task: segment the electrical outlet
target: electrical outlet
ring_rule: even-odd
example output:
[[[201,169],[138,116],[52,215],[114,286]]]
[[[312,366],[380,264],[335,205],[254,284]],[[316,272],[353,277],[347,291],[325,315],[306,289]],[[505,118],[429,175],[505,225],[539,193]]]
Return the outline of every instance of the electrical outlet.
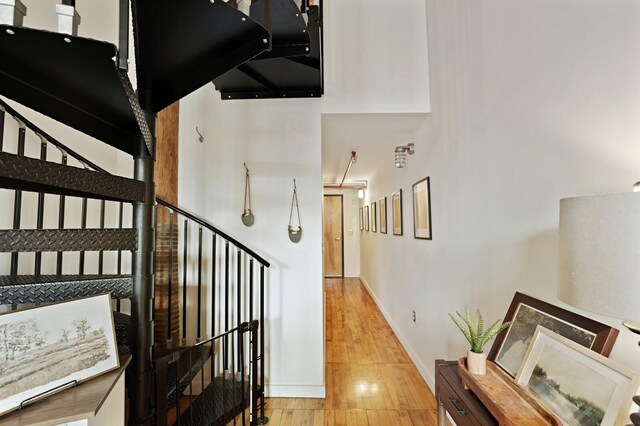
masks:
[[[416,314],[415,310],[412,310],[412,320],[415,324],[416,322]]]

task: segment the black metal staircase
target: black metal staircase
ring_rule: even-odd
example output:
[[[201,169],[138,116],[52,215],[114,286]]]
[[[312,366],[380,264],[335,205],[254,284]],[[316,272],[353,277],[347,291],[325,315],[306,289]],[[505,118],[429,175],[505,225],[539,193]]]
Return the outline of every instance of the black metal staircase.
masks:
[[[128,77],[129,0],[120,0],[119,46],[86,38],[9,25],[0,25],[0,94],[133,156],[134,178],[114,176],[49,135],[0,98],[0,188],[13,194],[13,227],[0,231],[0,253],[10,253],[10,271],[0,278],[0,303],[16,309],[23,304],[49,303],[109,292],[114,301],[116,332],[120,351],[134,355],[126,377],[130,403],[129,424],[225,424],[240,415],[244,425],[248,405],[251,425],[264,424],[264,326],[265,270],[270,264],[251,249],[196,215],[156,198],[154,185],[155,113],[212,80],[225,98],[318,97],[322,95],[322,23],[320,6],[297,5],[291,0],[253,0],[248,16],[238,10],[236,0],[131,0],[138,88],[135,93]],[[36,228],[22,229],[23,192],[37,192]],[[4,142],[5,122],[12,119],[17,122],[17,148],[10,153]],[[80,226],[70,229],[65,222],[72,199],[80,200]],[[33,132],[40,142],[40,158],[26,156],[27,132]],[[158,243],[169,257],[169,269],[153,271]],[[154,310],[168,310],[166,330],[154,329]],[[99,227],[88,227],[90,203],[99,203]],[[154,280],[166,280],[168,294],[155,300]],[[116,207],[118,222],[107,227],[106,210]],[[57,228],[45,228],[45,214],[57,214]],[[97,269],[90,271],[88,252],[97,252]],[[166,333],[166,347],[155,347],[153,342]],[[157,222],[160,211],[170,219],[161,225]],[[27,267],[32,258],[21,254],[35,252],[33,269]],[[53,162],[50,145],[61,153]],[[109,251],[117,254],[117,261],[107,261]],[[51,264],[49,252],[55,253],[55,269]],[[130,271],[124,266],[127,256],[131,261]]]

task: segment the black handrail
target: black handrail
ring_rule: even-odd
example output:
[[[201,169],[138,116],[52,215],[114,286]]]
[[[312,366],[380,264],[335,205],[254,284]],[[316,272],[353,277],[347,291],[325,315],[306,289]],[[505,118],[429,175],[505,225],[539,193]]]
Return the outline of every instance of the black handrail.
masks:
[[[156,198],[157,203],[195,222],[204,227],[228,241],[254,258],[262,265],[269,267],[270,263],[243,244],[203,219],[176,206],[160,198]],[[55,139],[24,117],[0,98],[0,104],[6,111],[10,115],[18,118],[30,129],[44,138],[50,143],[93,170],[105,173],[110,173]]]

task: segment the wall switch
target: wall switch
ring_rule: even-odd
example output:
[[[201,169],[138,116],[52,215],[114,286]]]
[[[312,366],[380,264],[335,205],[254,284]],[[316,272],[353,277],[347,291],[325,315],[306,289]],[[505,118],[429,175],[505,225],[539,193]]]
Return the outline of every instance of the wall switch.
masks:
[[[353,230],[348,230],[347,234],[349,235],[353,235]]]
[[[415,324],[416,322],[416,314],[415,310],[412,310],[412,320]]]

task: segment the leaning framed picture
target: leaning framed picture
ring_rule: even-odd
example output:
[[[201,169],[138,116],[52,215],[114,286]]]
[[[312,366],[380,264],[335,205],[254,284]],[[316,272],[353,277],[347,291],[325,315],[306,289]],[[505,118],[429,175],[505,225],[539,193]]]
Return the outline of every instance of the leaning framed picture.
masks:
[[[364,224],[363,211],[363,207],[360,207],[359,210],[359,224],[361,232],[363,229],[364,231]]]
[[[640,383],[640,374],[632,371],[621,365],[541,326],[538,326],[526,355],[525,360],[518,372],[516,382],[531,393],[559,417],[567,425],[623,425],[628,423],[628,416],[632,399]]]
[[[512,321],[512,325],[504,332],[498,335],[492,346],[487,358],[493,361],[514,378],[523,361],[527,350],[538,325],[542,326],[571,340],[584,347],[604,356],[608,356],[620,331],[615,328],[575,313],[518,292],[516,292],[505,317],[504,321]]]
[[[369,222],[370,218],[369,217],[369,206],[364,206],[365,227],[365,231],[369,231]]]
[[[0,315],[0,415],[11,411],[29,402],[39,399],[42,394],[50,395],[71,385],[90,379],[119,367],[119,362],[109,294],[96,296],[18,311],[7,312]]]
[[[372,232],[377,232],[377,204],[378,203],[375,202],[371,203],[371,226]]]
[[[387,197],[385,196],[379,200],[379,206],[380,226],[380,233],[387,234]]]
[[[412,185],[413,193],[413,202],[414,234],[414,238],[421,239],[432,240],[431,211],[430,188],[430,178],[427,177],[417,182]]]
[[[393,235],[403,235],[402,207],[402,191],[400,188],[398,191],[392,194],[392,213],[393,231]]]

